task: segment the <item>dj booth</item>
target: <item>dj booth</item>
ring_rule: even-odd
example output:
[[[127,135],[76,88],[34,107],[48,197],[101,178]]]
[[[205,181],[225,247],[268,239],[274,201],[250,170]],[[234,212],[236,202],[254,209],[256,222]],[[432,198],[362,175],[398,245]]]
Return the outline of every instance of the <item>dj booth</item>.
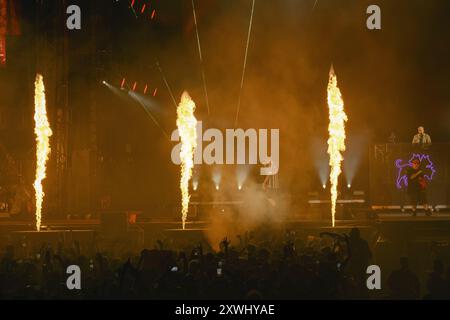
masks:
[[[413,159],[419,159],[421,162],[421,168],[424,172],[424,178],[428,181],[427,194],[429,204],[435,206],[437,205],[446,206],[450,204],[450,144],[441,143],[424,146],[402,143],[397,144],[377,144],[372,148],[370,156],[370,197],[372,205],[383,206],[401,206],[409,204],[407,189],[407,179],[405,172]]]

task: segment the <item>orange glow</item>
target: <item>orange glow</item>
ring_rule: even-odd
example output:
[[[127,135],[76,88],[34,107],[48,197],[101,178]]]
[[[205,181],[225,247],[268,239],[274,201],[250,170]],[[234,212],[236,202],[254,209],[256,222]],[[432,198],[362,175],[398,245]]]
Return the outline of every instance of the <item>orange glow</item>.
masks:
[[[153,97],[155,97],[157,93],[158,88],[155,88],[153,93]]]
[[[331,168],[330,175],[331,189],[330,187],[331,195],[331,203],[332,225],[334,228],[335,224],[336,203],[338,194],[337,190],[338,182],[338,178],[341,172],[341,163],[343,160],[342,152],[345,151],[345,140],[346,136],[345,131],[345,123],[347,120],[347,116],[344,111],[344,103],[339,89],[337,83],[337,79],[332,66],[329,73],[328,94],[329,118],[329,127],[328,152],[330,156],[329,164]]]
[[[153,19],[154,18],[156,13],[155,9],[154,8],[151,15],[151,19]]]
[[[189,190],[189,181],[192,176],[192,170],[194,166],[194,154],[196,146],[196,141],[197,137],[196,128],[197,121],[194,115],[195,107],[196,107],[194,102],[186,91],[182,95],[181,100],[177,108],[177,125],[181,143],[180,155],[181,163],[181,171],[180,186],[182,198],[182,227],[184,230],[187,217],[190,199]]]
[[[53,134],[49,124],[47,116],[46,105],[45,89],[43,81],[43,77],[37,73],[35,83],[35,111],[34,115],[35,127],[34,131],[36,136],[36,173],[34,185],[35,192],[36,210],[35,217],[36,215],[36,230],[40,232],[42,211],[42,205],[45,194],[43,188],[42,181],[46,176],[46,164],[50,150],[49,137]]]

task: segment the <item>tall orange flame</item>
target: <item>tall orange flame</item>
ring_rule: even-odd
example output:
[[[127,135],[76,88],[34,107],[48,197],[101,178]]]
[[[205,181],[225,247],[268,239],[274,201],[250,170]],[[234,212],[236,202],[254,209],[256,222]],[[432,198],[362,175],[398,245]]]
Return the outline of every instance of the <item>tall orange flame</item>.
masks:
[[[43,77],[37,73],[35,83],[35,111],[34,115],[35,127],[34,131],[36,136],[36,173],[34,185],[36,202],[36,228],[39,232],[41,227],[42,207],[43,199],[45,194],[43,190],[42,181],[46,176],[46,164],[50,150],[49,137],[53,134],[49,124],[47,116],[46,108],[45,87],[44,89]]]
[[[341,172],[341,163],[343,160],[342,152],[345,151],[345,140],[346,136],[345,131],[345,123],[348,119],[344,111],[344,103],[339,89],[337,83],[337,78],[334,72],[333,66],[331,66],[329,76],[328,91],[329,122],[328,132],[329,130],[328,148],[328,152],[330,156],[329,164],[331,168],[330,174],[331,190],[331,204],[332,226],[335,227],[335,216],[336,210],[338,178]]]
[[[196,146],[196,141],[197,137],[196,128],[197,121],[194,115],[196,105],[187,92],[183,92],[180,103],[177,108],[177,125],[181,142],[180,159],[181,157],[181,173],[180,186],[182,197],[182,226],[184,230],[187,217],[190,197],[189,192],[189,181],[192,176],[192,170],[194,166],[194,153]]]

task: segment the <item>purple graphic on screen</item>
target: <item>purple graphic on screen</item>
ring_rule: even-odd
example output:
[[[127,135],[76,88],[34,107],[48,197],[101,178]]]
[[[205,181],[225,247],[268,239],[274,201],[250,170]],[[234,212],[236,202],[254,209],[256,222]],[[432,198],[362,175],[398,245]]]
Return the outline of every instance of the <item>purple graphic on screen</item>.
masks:
[[[408,179],[404,168],[413,166],[411,165],[412,160],[417,159],[421,162],[421,166],[425,170],[424,178],[431,182],[436,172],[433,162],[431,160],[430,155],[424,154],[413,154],[411,158],[405,164],[403,159],[397,159],[395,162],[398,172],[396,184],[398,189],[401,189],[408,186]]]

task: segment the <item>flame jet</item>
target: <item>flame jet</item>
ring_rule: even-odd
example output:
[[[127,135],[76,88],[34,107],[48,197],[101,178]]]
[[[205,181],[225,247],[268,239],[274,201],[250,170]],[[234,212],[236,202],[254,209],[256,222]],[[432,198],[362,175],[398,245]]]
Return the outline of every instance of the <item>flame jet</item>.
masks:
[[[197,121],[194,115],[194,112],[196,107],[194,102],[186,91],[181,95],[181,100],[177,108],[177,121],[176,121],[180,137],[181,143],[180,155],[181,163],[181,171],[180,186],[182,198],[182,228],[185,229],[185,224],[187,216],[190,197],[189,192],[189,181],[192,176],[192,170],[194,166],[194,151],[195,153],[197,135],[196,128]]]
[[[335,216],[336,210],[338,178],[341,172],[341,163],[343,160],[342,152],[345,151],[345,140],[346,136],[345,131],[345,123],[348,119],[344,109],[344,103],[339,89],[337,83],[337,78],[335,74],[333,66],[331,66],[329,74],[329,80],[327,92],[327,96],[329,111],[329,125],[328,129],[329,133],[328,146],[328,153],[330,156],[329,164],[331,168],[330,174],[331,190],[331,204],[332,226],[335,227]]]
[[[50,150],[49,138],[52,134],[52,133],[47,116],[45,90],[42,75],[38,74],[37,73],[35,81],[35,111],[34,115],[35,127],[34,131],[36,136],[36,170],[35,183],[34,181],[36,211],[35,215],[36,219],[36,230],[40,232],[41,222],[42,207],[43,199],[45,194],[43,190],[42,181],[46,176],[46,164]]]

